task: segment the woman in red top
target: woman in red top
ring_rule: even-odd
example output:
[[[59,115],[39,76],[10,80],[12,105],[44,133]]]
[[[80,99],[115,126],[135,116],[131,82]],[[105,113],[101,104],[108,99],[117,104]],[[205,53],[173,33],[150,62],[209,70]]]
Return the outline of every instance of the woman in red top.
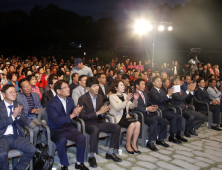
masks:
[[[45,88],[48,84],[48,75],[47,77],[44,73],[43,75],[44,72],[43,67],[39,67],[39,74],[35,74],[37,79],[37,84],[35,84],[39,87],[41,94],[42,94]]]

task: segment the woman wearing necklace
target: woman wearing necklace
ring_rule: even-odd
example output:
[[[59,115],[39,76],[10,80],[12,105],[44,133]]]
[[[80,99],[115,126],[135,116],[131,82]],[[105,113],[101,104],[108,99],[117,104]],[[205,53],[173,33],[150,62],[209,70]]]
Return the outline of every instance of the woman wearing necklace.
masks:
[[[129,109],[133,109],[138,106],[137,105],[139,96],[138,92],[133,95],[134,94],[130,93],[128,95],[124,93],[125,89],[123,82],[119,80],[115,80],[112,84],[111,88],[111,92],[114,93],[109,97],[110,103],[110,109],[109,114],[116,118],[116,123],[123,127],[127,128],[126,139],[126,143],[125,147],[128,153],[130,154],[134,154],[134,152],[140,154],[141,154],[136,145],[140,131],[140,122],[130,117],[128,113]],[[133,97],[134,97],[134,99],[132,103],[131,100]],[[133,135],[133,139],[131,144],[131,139]]]

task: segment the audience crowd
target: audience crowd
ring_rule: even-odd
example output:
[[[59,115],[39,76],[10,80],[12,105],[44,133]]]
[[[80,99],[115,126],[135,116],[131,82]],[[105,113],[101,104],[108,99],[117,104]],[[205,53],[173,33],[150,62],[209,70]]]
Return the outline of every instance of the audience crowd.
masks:
[[[60,161],[62,170],[67,170],[69,165],[66,149],[67,139],[76,143],[77,154],[75,168],[86,170],[89,168],[84,165],[84,155],[86,148],[88,142],[90,149],[87,160],[90,166],[96,168],[97,166],[95,155],[98,151],[99,132],[111,133],[110,144],[105,157],[119,163],[123,160],[117,155],[120,143],[121,128],[126,128],[126,141],[125,148],[128,154],[141,154],[137,146],[137,141],[142,132],[141,127],[143,123],[149,127],[149,132],[145,146],[153,151],[158,151],[155,145],[161,145],[165,147],[170,147],[170,142],[178,144],[188,141],[190,137],[198,135],[197,130],[204,122],[209,112],[212,112],[212,124],[208,124],[212,130],[221,131],[222,124],[221,119],[222,106],[221,102],[222,90],[222,81],[218,64],[212,65],[209,63],[203,64],[199,64],[195,71],[191,70],[190,64],[179,65],[178,61],[172,61],[172,64],[164,63],[159,69],[154,62],[152,67],[150,60],[144,61],[131,61],[127,59],[123,62],[119,62],[118,59],[111,59],[110,63],[105,64],[97,58],[86,60],[86,58],[71,58],[65,62],[62,58],[59,62],[54,56],[42,57],[39,59],[35,56],[32,57],[28,56],[24,61],[19,57],[14,56],[6,58],[1,54],[0,63],[0,88],[1,92],[0,101],[0,166],[2,170],[9,170],[8,157],[8,153],[10,149],[17,149],[23,152],[19,161],[13,169],[24,170],[29,162],[37,152],[41,152],[43,148],[47,143],[46,129],[41,125],[44,123],[48,125],[51,133],[51,139],[55,144]],[[72,122],[72,120],[84,122],[86,133],[90,136],[88,141],[85,135],[80,132]],[[27,126],[33,130],[33,143],[30,143],[25,137],[24,127]],[[37,117],[44,108],[46,110],[48,118],[47,122],[42,122]],[[107,117],[115,120],[111,122],[104,121]],[[166,137],[169,130],[169,138]],[[137,113],[137,118],[133,116]]]

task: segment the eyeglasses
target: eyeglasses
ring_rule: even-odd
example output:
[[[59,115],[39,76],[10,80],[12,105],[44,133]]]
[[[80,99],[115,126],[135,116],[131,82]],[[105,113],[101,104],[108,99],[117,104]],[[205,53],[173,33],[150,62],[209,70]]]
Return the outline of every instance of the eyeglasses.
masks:
[[[61,89],[69,89],[69,86],[65,86],[67,87],[61,87]]]
[[[57,80],[59,79],[55,77],[52,79]]]

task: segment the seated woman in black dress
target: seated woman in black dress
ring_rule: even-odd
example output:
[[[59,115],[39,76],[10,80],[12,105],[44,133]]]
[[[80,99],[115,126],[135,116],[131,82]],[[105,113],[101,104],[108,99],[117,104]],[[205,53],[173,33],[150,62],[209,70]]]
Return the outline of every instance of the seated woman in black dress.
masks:
[[[135,120],[131,118],[130,120],[130,117],[128,113],[129,109],[133,109],[138,106],[137,105],[139,96],[139,93],[135,93],[133,97],[133,93],[129,93],[128,95],[124,93],[125,89],[125,87],[122,81],[116,80],[112,83],[111,87],[111,91],[113,94],[109,96],[110,104],[110,109],[109,114],[116,118],[116,123],[117,123],[122,127],[129,128],[127,129],[126,138],[126,143],[125,147],[128,153],[132,154],[137,153],[141,153],[138,149],[136,145],[137,140],[140,132],[140,122]],[[134,101],[133,102],[129,101],[134,97]],[[133,135],[132,145],[131,143],[131,139]]]

